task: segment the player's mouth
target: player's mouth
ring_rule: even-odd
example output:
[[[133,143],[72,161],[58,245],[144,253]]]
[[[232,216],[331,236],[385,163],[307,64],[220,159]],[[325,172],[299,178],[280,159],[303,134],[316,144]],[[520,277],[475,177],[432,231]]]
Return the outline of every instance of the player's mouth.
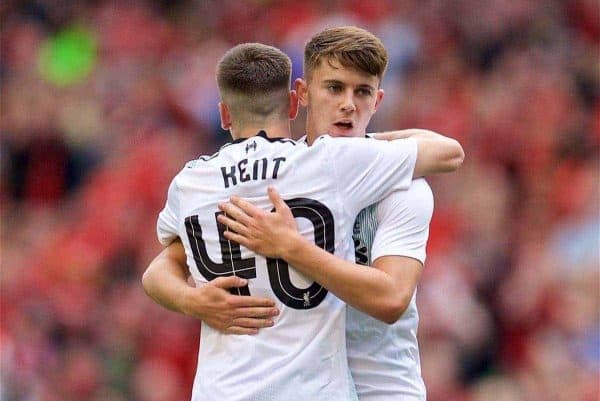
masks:
[[[348,120],[340,120],[342,121],[335,122],[333,125],[343,131],[351,130],[353,129],[353,125],[352,121]]]

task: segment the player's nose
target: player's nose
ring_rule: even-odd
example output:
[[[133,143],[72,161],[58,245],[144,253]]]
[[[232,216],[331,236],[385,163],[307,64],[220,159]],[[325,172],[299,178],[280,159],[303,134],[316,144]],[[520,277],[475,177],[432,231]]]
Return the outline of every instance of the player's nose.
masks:
[[[352,112],[356,110],[356,106],[355,106],[353,93],[350,91],[344,95],[341,106],[342,111],[343,111],[347,113]]]

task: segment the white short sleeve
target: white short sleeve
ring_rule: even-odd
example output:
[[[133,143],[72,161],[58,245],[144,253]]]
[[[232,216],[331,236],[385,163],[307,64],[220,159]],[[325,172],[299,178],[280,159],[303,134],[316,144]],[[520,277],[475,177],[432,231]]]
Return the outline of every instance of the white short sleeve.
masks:
[[[171,183],[169,187],[167,199],[165,206],[159,215],[157,223],[157,233],[159,241],[162,245],[167,246],[175,239],[179,236],[177,228],[178,228],[179,200],[179,192],[175,178]]]
[[[417,154],[417,142],[412,138],[401,139],[392,141],[383,141],[367,138],[337,138],[333,140],[331,164],[339,190],[344,196],[344,203],[351,209],[360,209],[381,199],[393,191],[406,189],[411,186]],[[324,140],[329,137],[322,137]]]
[[[433,194],[425,179],[416,179],[408,190],[394,192],[378,203],[376,213],[378,222],[378,226],[372,247],[371,260],[375,261],[378,257],[387,256],[404,256],[416,259],[424,264],[426,257],[426,245],[429,233],[429,228],[434,206]]]

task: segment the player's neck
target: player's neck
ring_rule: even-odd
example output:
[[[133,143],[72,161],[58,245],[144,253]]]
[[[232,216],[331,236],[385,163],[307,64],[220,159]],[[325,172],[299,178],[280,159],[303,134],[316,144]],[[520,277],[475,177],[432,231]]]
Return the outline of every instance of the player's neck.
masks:
[[[306,141],[308,145],[312,145],[315,140],[320,136],[317,132],[316,127],[312,124],[313,119],[311,117],[311,108],[307,109],[307,118],[305,127]]]
[[[313,132],[308,132],[308,130],[307,129],[306,136],[306,141],[308,145],[312,145],[315,140],[317,139],[319,135],[317,135]]]
[[[231,135],[234,140],[242,138],[248,138],[256,136],[260,131],[265,131],[268,137],[273,138],[291,138],[291,133],[289,120],[288,122],[274,123],[264,124],[260,126],[251,126],[233,127],[230,129]]]

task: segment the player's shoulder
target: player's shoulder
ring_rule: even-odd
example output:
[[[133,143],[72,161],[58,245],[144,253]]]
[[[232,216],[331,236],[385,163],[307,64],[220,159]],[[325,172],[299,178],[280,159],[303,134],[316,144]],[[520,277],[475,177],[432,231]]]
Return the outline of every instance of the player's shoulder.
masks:
[[[333,137],[328,134],[323,134],[315,139],[313,146],[316,144],[328,144],[332,143],[336,146],[342,144],[362,143],[364,141],[370,138],[366,137]]]
[[[301,141],[297,141],[291,138],[285,137],[270,137],[263,129],[255,135],[250,137],[236,139],[221,146],[217,151],[210,155],[201,155],[196,159],[189,161],[185,164],[185,168],[190,169],[201,168],[207,165],[211,165],[213,161],[217,161],[221,158],[243,158],[259,151],[261,146],[274,147],[289,147],[290,149],[306,147],[306,143]]]
[[[398,211],[406,209],[421,213],[428,213],[433,207],[434,197],[430,186],[425,178],[417,178],[412,181],[411,185],[408,189],[395,191],[391,193],[376,205],[378,215],[386,215],[390,210],[394,210]]]
[[[204,154],[200,155],[195,159],[190,160],[185,163],[184,166],[180,172],[180,174],[184,173],[188,170],[199,168],[206,165],[213,160],[219,157],[223,151],[234,144],[234,142],[228,142],[220,147],[217,151],[211,154]]]
[[[316,151],[317,151],[323,148],[329,149],[333,151],[342,153],[353,152],[358,153],[366,151],[371,147],[376,147],[377,141],[364,137],[333,137],[327,134],[323,134],[316,139],[311,147]]]
[[[330,135],[326,134],[323,134],[319,136],[313,141],[313,147],[316,146],[327,146],[327,144],[331,143],[332,138]]]

